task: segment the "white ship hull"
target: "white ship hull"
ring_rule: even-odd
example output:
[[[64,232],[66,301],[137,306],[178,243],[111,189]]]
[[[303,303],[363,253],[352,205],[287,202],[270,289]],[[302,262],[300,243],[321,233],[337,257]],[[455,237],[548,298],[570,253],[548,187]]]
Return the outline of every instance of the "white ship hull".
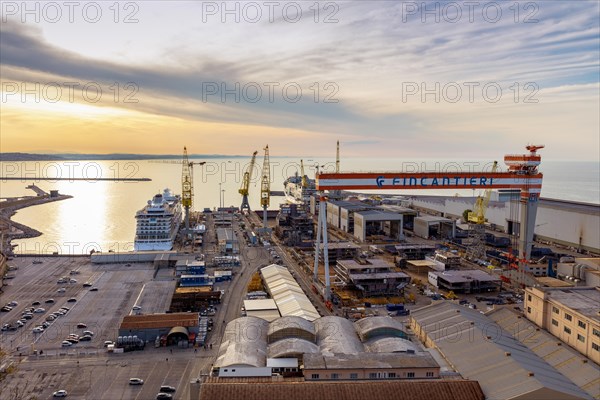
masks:
[[[134,242],[134,251],[167,251],[172,250],[173,246],[173,241],[168,241],[166,242]]]
[[[164,194],[158,194],[153,197],[144,208],[136,213],[137,228],[134,243],[134,251],[166,251],[171,250],[179,229],[181,222],[181,206],[179,196],[173,196],[168,189],[165,189]]]

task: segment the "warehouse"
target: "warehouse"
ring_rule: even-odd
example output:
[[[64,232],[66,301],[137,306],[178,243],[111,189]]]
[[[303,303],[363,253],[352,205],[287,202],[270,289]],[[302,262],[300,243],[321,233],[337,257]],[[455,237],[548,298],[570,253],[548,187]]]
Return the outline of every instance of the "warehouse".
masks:
[[[558,371],[486,316],[477,311],[447,301],[443,301],[411,312],[410,325],[413,331],[426,346],[437,349],[453,368],[465,378],[478,381],[488,399],[502,400],[515,399],[539,399],[558,400],[593,399]]]
[[[239,247],[237,239],[232,229],[222,228],[217,228],[217,237],[219,250],[222,254],[229,253],[239,253]]]
[[[361,291],[363,297],[367,297],[381,295],[397,295],[410,281],[410,277],[405,273],[395,271],[395,266],[381,259],[353,260],[338,260],[334,268],[337,274],[346,285],[354,287]]]
[[[206,306],[210,304],[219,304],[223,293],[219,290],[214,290],[208,286],[201,286],[199,287],[177,287],[171,300],[171,304],[169,310],[172,312],[201,311]]]
[[[199,328],[199,313],[166,313],[162,314],[126,315],[123,320],[119,328],[119,336],[136,336],[144,341],[153,341],[158,337],[166,336],[167,345],[175,344],[182,340],[186,341],[191,340],[198,334]]]
[[[376,238],[384,237],[398,241],[403,240],[403,228],[402,224],[403,218],[402,214],[393,213],[380,210],[367,210],[354,213],[354,236],[362,242]]]

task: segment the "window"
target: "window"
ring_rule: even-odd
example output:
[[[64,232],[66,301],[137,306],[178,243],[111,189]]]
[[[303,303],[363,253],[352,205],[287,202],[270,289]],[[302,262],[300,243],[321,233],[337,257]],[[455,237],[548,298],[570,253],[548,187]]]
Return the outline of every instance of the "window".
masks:
[[[415,373],[413,372],[408,372],[407,374],[407,378],[413,378],[415,377]]]
[[[566,334],[571,334],[571,329],[565,326],[564,328],[564,332],[568,333]]]
[[[564,318],[569,321],[572,321],[572,316],[569,314],[565,313]]]
[[[592,348],[595,350],[600,352],[600,345],[596,344],[597,343],[592,343]]]
[[[552,325],[557,326],[559,325],[558,321],[554,319],[551,320],[552,324]]]
[[[319,374],[312,374],[311,377],[311,379],[319,379]]]
[[[533,296],[529,295],[528,294],[527,299],[530,303],[532,301],[532,297]]]
[[[350,375],[350,379],[358,379],[358,374],[356,373],[351,373]]]
[[[428,377],[433,377],[434,375],[434,373],[432,372],[427,372],[426,375]]]
[[[598,330],[594,328],[593,331],[593,335],[600,337],[600,330]]]
[[[552,312],[556,314],[559,314],[559,309],[555,307],[552,307]]]
[[[583,343],[585,343],[585,337],[582,335],[578,334],[577,336],[577,340]]]
[[[334,379],[339,379],[339,374],[337,373],[332,373],[331,378]]]
[[[531,307],[527,307],[527,312],[530,313],[531,313]]]
[[[392,372],[390,373],[388,373],[388,378],[396,378],[396,373]]]
[[[586,327],[586,323],[582,321],[578,321],[578,326],[583,329],[587,328]]]
[[[369,373],[369,379],[377,379],[377,373]]]

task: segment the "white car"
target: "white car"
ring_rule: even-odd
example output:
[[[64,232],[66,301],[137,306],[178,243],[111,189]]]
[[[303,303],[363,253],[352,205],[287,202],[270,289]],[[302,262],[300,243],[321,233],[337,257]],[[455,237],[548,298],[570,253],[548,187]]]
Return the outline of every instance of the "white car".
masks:
[[[53,397],[67,397],[68,394],[66,390],[59,390],[53,393]]]
[[[69,283],[73,284],[78,282],[77,281],[76,279],[72,279],[72,277],[69,281]]]
[[[40,308],[35,309],[34,312],[35,313],[43,313],[47,311],[45,309],[40,307]]]
[[[60,288],[56,291],[59,293],[64,293],[66,290],[64,287],[62,288]]]
[[[73,344],[71,342],[64,340],[66,341],[63,341],[61,345],[63,346],[61,347],[71,347]]]
[[[42,333],[44,330],[44,328],[39,326],[37,326],[31,331],[34,333]]]
[[[136,311],[138,311],[142,309],[142,307],[138,305],[134,305],[132,309]]]

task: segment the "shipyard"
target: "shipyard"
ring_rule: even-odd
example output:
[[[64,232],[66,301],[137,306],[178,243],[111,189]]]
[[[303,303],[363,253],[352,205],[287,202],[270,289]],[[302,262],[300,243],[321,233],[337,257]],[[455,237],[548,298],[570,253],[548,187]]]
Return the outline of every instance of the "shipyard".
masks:
[[[478,375],[455,359],[452,350],[436,343],[434,328],[447,312],[459,313],[476,324],[496,324],[494,332],[508,344],[492,340],[500,348],[525,340],[530,328],[497,325],[497,315],[528,320],[564,342],[569,357],[590,359],[580,379],[565,377],[562,387],[551,389],[546,383],[521,388],[523,395],[535,395],[536,390],[554,390],[562,398],[600,398],[597,389],[599,320],[593,313],[583,312],[574,328],[564,326],[579,339],[571,342],[553,320],[545,321],[541,303],[547,291],[560,292],[565,315],[580,315],[577,309],[599,301],[600,253],[597,228],[581,238],[547,235],[564,213],[570,220],[585,212],[588,224],[600,226],[600,207],[541,198],[529,183],[527,198],[511,183],[508,190],[504,179],[520,169],[522,183],[528,173],[541,182],[539,146],[528,146],[529,154],[518,157],[520,164],[507,155],[509,172],[470,173],[438,178],[442,185],[477,185],[483,192],[474,197],[381,194],[372,195],[356,192],[357,178],[363,187],[411,186],[420,181],[422,190],[434,185],[430,173],[412,173],[410,179],[372,174],[329,172],[306,176],[302,159],[299,172],[285,180],[282,201],[272,210],[270,181],[269,148],[265,146],[261,167],[255,151],[242,175],[238,206],[200,207],[194,196],[193,164],[184,149],[182,164],[181,190],[163,189],[135,214],[136,232],[133,251],[93,251],[89,254],[27,253],[11,246],[3,253],[2,322],[1,346],[6,353],[3,370],[18,367],[19,375],[7,377],[7,391],[47,397],[60,388],[75,398],[152,398],[160,387],[169,386],[175,399],[202,399],[240,379],[255,379],[265,387],[295,382],[314,384],[334,381],[397,382],[399,391],[423,381],[431,385],[473,385],[474,398],[504,398],[496,383],[479,380]],[[51,195],[33,185],[33,200],[8,199],[2,204],[30,206]],[[559,366],[530,350],[521,359],[537,360],[550,373],[559,373]],[[531,214],[524,216],[509,209],[518,204],[521,213],[529,202],[544,218],[543,228]],[[252,180],[260,182],[260,204],[249,203]],[[462,337],[463,322],[457,320],[453,333]],[[463,333],[473,341],[478,332],[468,329]],[[59,366],[58,372],[47,375],[50,367]],[[24,385],[26,381],[44,382],[34,386]],[[338,141],[336,166],[340,165]]]
[[[0,35],[0,400],[447,400],[600,400],[600,21],[599,1],[492,2],[480,5],[471,2],[343,1],[226,2],[160,1],[85,3],[65,9],[66,4],[2,1]]]

